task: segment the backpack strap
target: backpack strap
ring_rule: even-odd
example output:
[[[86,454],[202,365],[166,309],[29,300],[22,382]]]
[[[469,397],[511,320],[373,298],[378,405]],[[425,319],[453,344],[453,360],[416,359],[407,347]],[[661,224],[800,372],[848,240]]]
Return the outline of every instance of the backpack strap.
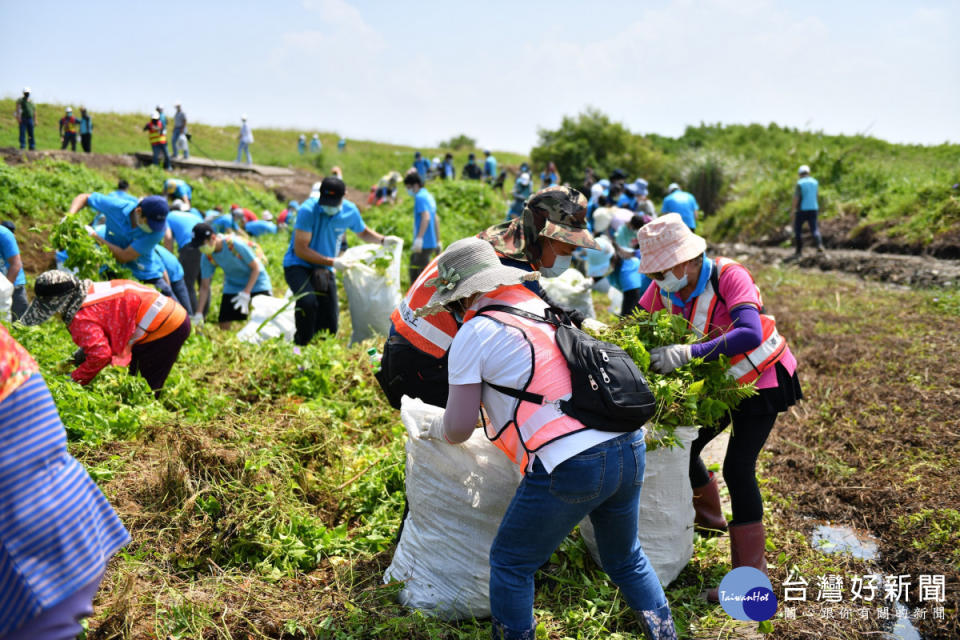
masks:
[[[519,390],[503,386],[488,382],[484,382],[495,390],[506,395],[516,398],[520,400],[540,405],[544,404],[544,397],[540,394],[533,393],[523,390]]]
[[[572,325],[567,316],[565,311],[558,307],[551,306],[546,309],[544,317],[515,307],[496,304],[492,304],[484,307],[475,314],[482,315],[488,311],[496,311],[506,313],[527,319],[536,322],[546,323],[558,328],[562,324]]]

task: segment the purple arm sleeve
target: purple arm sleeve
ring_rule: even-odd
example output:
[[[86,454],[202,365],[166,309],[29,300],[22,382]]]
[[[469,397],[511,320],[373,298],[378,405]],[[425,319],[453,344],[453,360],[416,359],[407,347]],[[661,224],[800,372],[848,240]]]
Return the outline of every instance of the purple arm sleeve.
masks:
[[[704,343],[698,343],[691,346],[691,357],[699,357],[707,361],[714,360],[721,354],[732,356],[746,352],[758,346],[762,341],[762,328],[758,310],[753,305],[747,304],[730,309],[730,315],[733,321],[733,329],[714,339]]]
[[[460,443],[469,439],[478,421],[481,402],[482,383],[459,385],[450,385],[448,400],[444,416],[444,430],[446,439],[451,443]]]

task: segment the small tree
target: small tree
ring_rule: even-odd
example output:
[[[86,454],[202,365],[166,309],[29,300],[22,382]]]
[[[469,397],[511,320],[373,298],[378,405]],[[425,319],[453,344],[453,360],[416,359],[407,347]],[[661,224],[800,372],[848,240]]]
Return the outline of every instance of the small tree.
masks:
[[[476,148],[476,140],[462,133],[448,140],[439,143],[439,148],[457,151],[467,148]]]

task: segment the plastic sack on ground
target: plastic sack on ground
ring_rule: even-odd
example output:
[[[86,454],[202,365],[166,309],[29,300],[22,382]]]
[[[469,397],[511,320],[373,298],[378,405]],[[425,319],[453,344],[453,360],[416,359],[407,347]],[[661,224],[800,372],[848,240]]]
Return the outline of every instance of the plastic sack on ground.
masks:
[[[262,295],[253,297],[251,301],[251,308],[247,323],[237,334],[237,338],[242,341],[257,344],[261,343],[270,338],[282,337],[289,342],[293,342],[295,331],[295,303],[292,298],[289,288],[284,298],[280,298]]]
[[[619,315],[622,309],[623,299],[623,295],[621,291],[611,286],[608,291],[608,295],[610,299],[610,305],[608,310],[615,315]]]
[[[692,491],[688,476],[690,453],[690,446],[697,436],[697,427],[676,427],[675,437],[683,446],[668,448],[661,447],[646,453],[645,470],[640,500],[638,538],[662,585],[667,586],[677,577],[693,556],[693,522],[695,514],[692,504]],[[593,527],[588,517],[580,523],[580,531],[591,554],[596,562],[600,563]]]
[[[6,278],[5,274],[0,273],[0,319],[7,321],[10,319],[10,312],[12,305],[12,298],[14,290],[13,284]]]
[[[350,345],[376,335],[386,336],[389,332],[391,312],[398,306],[402,299],[402,294],[399,287],[402,247],[401,242],[391,250],[380,245],[366,244],[350,248],[339,257],[345,262],[353,264],[343,274],[343,284],[348,300],[352,329]]]
[[[522,478],[519,468],[489,441],[479,428],[468,441],[455,446],[442,441],[419,439],[420,426],[444,410],[405,396],[402,400],[401,418],[409,436],[406,445],[406,492],[409,509],[393,559],[384,576],[385,583],[395,580],[405,582],[398,599],[402,604],[445,619],[483,618],[489,616],[489,551],[501,520]]]
[[[541,284],[550,298],[561,308],[577,310],[588,318],[596,318],[591,292],[593,285],[593,279],[585,276],[579,271],[573,268],[569,268],[560,276],[553,278],[541,278]]]

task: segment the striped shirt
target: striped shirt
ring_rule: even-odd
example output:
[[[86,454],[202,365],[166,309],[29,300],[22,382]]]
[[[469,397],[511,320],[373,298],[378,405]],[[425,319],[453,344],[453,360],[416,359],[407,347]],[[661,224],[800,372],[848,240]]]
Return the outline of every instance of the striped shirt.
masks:
[[[57,604],[101,575],[110,556],[129,541],[129,534],[110,505],[79,462],[67,452],[65,431],[47,386],[40,374],[33,374],[0,403],[0,636],[15,630],[45,610]],[[16,344],[3,330],[0,336]]]

